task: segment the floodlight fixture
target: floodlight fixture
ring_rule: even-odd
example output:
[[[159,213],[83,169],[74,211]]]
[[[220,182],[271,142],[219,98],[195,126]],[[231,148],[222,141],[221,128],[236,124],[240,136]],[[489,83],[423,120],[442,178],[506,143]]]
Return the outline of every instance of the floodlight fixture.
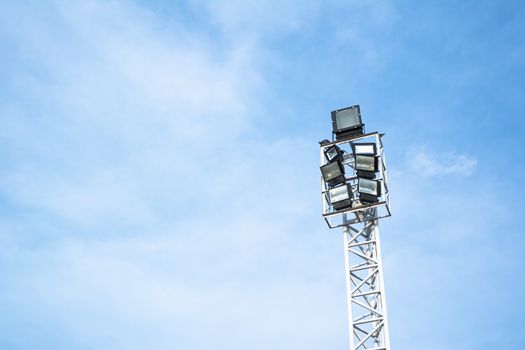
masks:
[[[350,184],[343,184],[345,185],[338,186],[333,188],[328,191],[328,198],[330,203],[333,206],[334,210],[341,210],[352,206],[352,189]]]
[[[330,162],[341,159],[343,154],[343,151],[336,145],[332,145],[324,151],[325,156],[328,161]]]
[[[378,170],[378,157],[370,155],[361,155],[359,154],[355,156],[355,166],[356,172],[358,177],[373,179],[375,176],[375,174]]]
[[[333,131],[333,133],[338,141],[346,138],[350,136],[356,135],[363,134],[364,130],[364,125],[362,122],[359,105],[355,105],[353,106],[337,110],[331,112]]]
[[[358,178],[358,187],[359,197],[362,203],[373,203],[378,202],[379,198],[381,195],[381,183],[377,180],[373,180],[365,178]]]
[[[323,178],[326,184],[330,187],[332,187],[345,182],[344,169],[343,164],[339,161],[333,161],[335,162],[328,163],[320,167]]]
[[[391,350],[390,344],[379,232],[379,219],[391,216],[389,187],[387,181],[382,138],[384,134],[377,132],[364,133],[364,126],[362,122],[359,105],[350,107],[337,110],[331,112],[333,132],[332,141],[324,140],[320,142],[320,157],[322,178],[320,182],[322,202],[322,216],[331,229],[342,227],[343,233],[344,256],[349,332],[350,350]],[[348,167],[352,171],[345,176],[344,171]]]
[[[374,155],[374,157],[377,153],[376,143],[353,143],[352,146],[354,154],[355,155]]]

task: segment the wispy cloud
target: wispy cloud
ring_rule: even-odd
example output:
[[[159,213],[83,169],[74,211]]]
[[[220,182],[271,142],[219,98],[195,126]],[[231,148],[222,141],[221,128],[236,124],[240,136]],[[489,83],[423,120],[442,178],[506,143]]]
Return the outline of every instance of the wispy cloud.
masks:
[[[317,213],[317,172],[310,169],[307,160],[317,158],[316,143],[297,139],[251,139],[256,116],[265,113],[253,97],[264,87],[260,72],[248,63],[257,58],[258,48],[253,42],[247,51],[243,42],[218,51],[205,34],[187,32],[184,27],[162,27],[148,10],[125,2],[45,3],[45,9],[12,5],[2,14],[4,35],[15,48],[36,58],[10,71],[5,87],[14,97],[0,106],[3,167],[0,171],[0,195],[15,214],[2,218],[0,264],[6,287],[0,293],[0,304],[9,306],[10,319],[0,320],[0,325],[9,322],[12,336],[0,337],[0,344],[32,349],[32,341],[20,338],[18,324],[34,318],[39,319],[29,327],[40,347],[50,347],[45,334],[53,335],[76,348],[92,347],[117,349],[174,348],[208,349],[219,342],[221,348],[254,348],[253,339],[262,338],[260,348],[289,348],[298,343],[305,349],[322,339],[334,338],[339,328],[328,327],[327,314],[337,308],[338,282],[325,283],[327,278],[339,281],[339,273],[325,275],[311,265],[306,275],[295,274],[305,269],[301,262],[323,258],[323,244],[290,251],[302,238],[294,224],[307,213]],[[317,294],[333,295],[323,303],[316,303]],[[304,322],[305,309],[317,316]],[[202,326],[209,330],[206,338],[199,333]],[[21,18],[20,25],[13,24],[13,17]]]
[[[226,155],[241,134],[250,129],[249,103],[258,80],[257,74],[243,63],[242,53],[233,49],[218,59],[206,44],[206,39],[174,28],[172,33],[159,33],[150,17],[141,15],[146,10],[116,2],[107,5],[97,2],[76,4],[61,4],[48,10],[61,20],[52,21],[52,15],[33,17],[39,9],[18,7],[17,15],[27,19],[22,25],[5,28],[24,50],[39,59],[10,74],[10,80],[16,82],[10,91],[32,103],[26,105],[13,100],[2,105],[3,137],[7,146],[4,152],[13,160],[6,164],[0,177],[4,193],[15,202],[50,210],[54,214],[97,222],[100,218],[114,215],[138,218],[138,214],[151,212],[161,198],[181,203],[191,196],[204,198],[210,194],[201,186],[195,186],[190,190],[184,182],[190,179],[192,183],[205,182],[210,173],[203,172],[202,165],[217,166],[218,159],[229,159]],[[39,38],[33,38],[34,26],[39,27]],[[220,173],[232,168],[225,165],[213,173]],[[178,194],[169,199],[167,193]],[[55,35],[64,32],[67,36]]]
[[[341,233],[327,230],[319,214],[318,136],[329,129],[329,105],[355,98],[387,106],[389,100],[405,101],[409,89],[391,89],[401,82],[418,88],[417,76],[430,79],[427,65],[409,64],[416,40],[398,50],[384,49],[405,39],[395,24],[408,23],[399,11],[402,6],[386,1],[309,4],[296,0],[257,2],[170,2],[173,16],[148,9],[147,1],[0,2],[0,72],[0,273],[2,280],[0,291],[0,348],[38,349],[299,349],[342,348],[347,344]],[[388,300],[392,307],[393,341],[404,345],[425,344],[425,336],[399,340],[408,328],[411,335],[435,328],[453,337],[434,339],[446,349],[460,349],[461,345],[444,343],[475,328],[463,322],[465,300],[473,302],[471,289],[461,287],[470,283],[481,291],[471,308],[480,309],[489,305],[501,324],[519,325],[511,311],[501,309],[496,289],[518,274],[520,236],[509,228],[509,207],[485,184],[470,178],[481,155],[422,148],[408,155],[404,169],[390,172],[394,217],[382,221]],[[375,74],[389,62],[399,65],[390,72],[401,72],[401,79]],[[424,316],[410,311],[416,305],[435,316],[431,325],[420,321]],[[504,263],[492,264],[488,256],[496,248],[506,253]],[[451,306],[443,316],[441,305],[427,305],[429,297]],[[401,125],[395,115],[373,122]],[[389,157],[404,144],[394,141],[386,151]],[[446,178],[452,177],[460,186],[449,187]],[[323,116],[312,109],[313,104],[327,113]],[[403,162],[398,158],[389,169],[394,170]],[[426,123],[442,119],[432,113]],[[358,90],[347,89],[352,84],[364,87]],[[492,287],[486,288],[488,270]],[[360,79],[364,73],[375,79]]]
[[[453,152],[441,153],[425,151],[423,148],[416,151],[408,153],[407,156],[411,170],[416,172],[420,175],[426,177],[436,177],[450,175],[464,177],[471,175],[477,165],[477,161],[474,157],[464,154],[460,154]]]

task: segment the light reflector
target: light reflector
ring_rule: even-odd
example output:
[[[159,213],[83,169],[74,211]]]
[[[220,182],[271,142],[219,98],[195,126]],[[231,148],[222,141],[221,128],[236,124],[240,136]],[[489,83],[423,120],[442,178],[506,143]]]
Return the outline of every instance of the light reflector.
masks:
[[[361,155],[359,154],[355,156],[355,168],[357,171],[357,176],[372,179],[375,177],[375,172],[379,171],[378,170],[378,158],[371,155]]]
[[[380,181],[363,178],[358,178],[358,191],[362,202],[369,203],[377,202],[379,197],[381,194],[381,190]]]
[[[356,155],[355,159],[356,163],[356,169],[366,171],[375,172],[377,167],[376,157],[372,156],[364,155]]]
[[[341,158],[342,154],[342,152],[340,148],[336,145],[334,145],[330,147],[325,151],[325,156],[328,161],[330,162],[338,159]]]
[[[339,161],[335,161],[321,166],[321,172],[324,180],[328,186],[333,186],[345,182],[344,169],[342,165]]]
[[[379,182],[380,181],[361,178],[359,178],[358,181],[358,191],[361,193],[377,196],[381,195],[380,194],[380,187]]]
[[[335,210],[340,210],[352,206],[352,193],[351,186],[348,184],[340,186],[329,189],[328,193],[329,201],[333,206]]]
[[[376,144],[374,143],[355,143],[351,146],[353,146],[354,154],[356,155],[360,154],[361,155],[375,155],[377,154],[376,149]]]

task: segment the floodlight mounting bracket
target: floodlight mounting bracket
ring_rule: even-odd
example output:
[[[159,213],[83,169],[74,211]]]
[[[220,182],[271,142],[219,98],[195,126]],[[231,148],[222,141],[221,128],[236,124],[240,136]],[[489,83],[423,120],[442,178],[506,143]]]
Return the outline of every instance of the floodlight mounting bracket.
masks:
[[[327,224],[331,229],[357,223],[371,220],[375,220],[391,216],[390,201],[388,186],[385,154],[382,139],[383,133],[373,132],[364,134],[351,136],[342,140],[327,142],[327,140],[320,141],[320,156],[321,166],[327,163],[324,151],[335,144],[349,155],[353,155],[352,146],[353,142],[363,141],[376,144],[377,155],[379,159],[378,164],[378,171],[376,179],[381,182],[382,193],[381,198],[377,203],[365,204],[358,206],[358,197],[354,198],[356,206],[340,210],[334,210],[333,206],[329,202],[327,193],[329,188],[321,176],[322,215]],[[357,189],[357,174],[354,166],[355,160],[353,156],[343,158],[342,164],[350,170],[345,173],[349,174],[353,172],[354,175],[346,177],[346,182],[350,184],[353,189]],[[371,215],[372,211],[375,214]]]

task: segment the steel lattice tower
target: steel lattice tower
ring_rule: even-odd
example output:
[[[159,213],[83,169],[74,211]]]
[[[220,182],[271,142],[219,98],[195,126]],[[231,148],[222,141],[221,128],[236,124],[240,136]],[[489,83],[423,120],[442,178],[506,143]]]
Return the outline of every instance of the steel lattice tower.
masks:
[[[346,225],[343,228],[344,242],[346,286],[349,322],[350,346],[352,350],[362,349],[389,350],[390,346],[388,323],[383,277],[378,221],[374,219],[360,224]]]
[[[342,228],[343,232],[346,291],[350,345],[350,350],[390,350],[390,344],[386,301],[384,289],[383,268],[381,254],[381,248],[378,223],[380,219],[391,215],[390,209],[385,158],[382,140],[383,135],[376,132],[349,137],[338,141],[331,142],[324,140],[321,144],[321,166],[331,163],[327,160],[327,151],[335,146],[341,150],[340,161],[345,170],[344,185],[351,189],[347,207],[342,209],[335,209],[331,192],[333,189],[322,176],[321,180],[322,204],[322,214],[330,228]],[[367,203],[360,201],[360,192],[359,178],[356,164],[355,145],[363,141],[370,145],[374,144],[376,152],[375,156],[379,162],[374,179],[382,187],[381,194],[375,201]]]

